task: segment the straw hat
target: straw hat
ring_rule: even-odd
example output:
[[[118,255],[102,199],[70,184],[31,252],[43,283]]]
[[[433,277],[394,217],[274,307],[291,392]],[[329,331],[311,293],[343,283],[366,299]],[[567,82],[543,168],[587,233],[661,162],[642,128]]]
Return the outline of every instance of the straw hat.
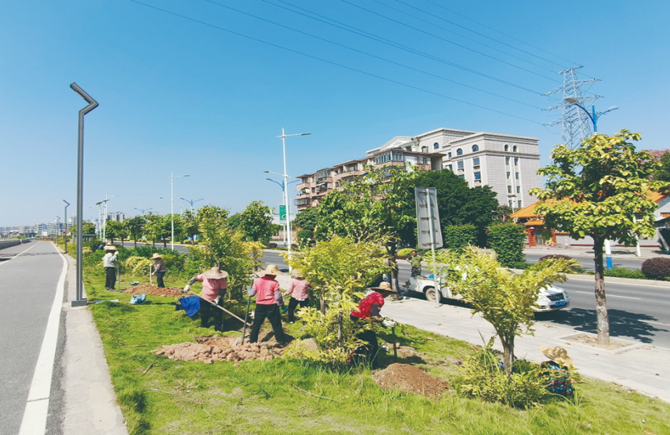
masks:
[[[278,268],[275,264],[268,264],[265,270],[261,271],[260,274],[261,276],[270,275],[276,276],[279,275],[283,275],[283,274]]]
[[[220,271],[219,267],[214,266],[210,269],[202,274],[205,278],[212,279],[222,279],[227,277],[228,273],[225,271]]]
[[[378,287],[371,287],[372,290],[378,290],[387,292],[392,293],[397,293],[391,286],[387,281],[383,281]]]
[[[116,246],[112,245],[108,245],[104,247],[104,250],[109,251],[115,251],[117,250]]]
[[[566,349],[557,346],[557,347],[540,346],[539,348],[543,355],[553,361],[561,365],[570,367],[574,366],[574,362],[568,355]]]
[[[296,269],[295,268],[292,272],[294,278],[300,279],[304,278],[302,272],[300,270]]]
[[[152,260],[158,259],[163,257],[163,256],[157,253],[154,253],[152,257],[149,259]]]

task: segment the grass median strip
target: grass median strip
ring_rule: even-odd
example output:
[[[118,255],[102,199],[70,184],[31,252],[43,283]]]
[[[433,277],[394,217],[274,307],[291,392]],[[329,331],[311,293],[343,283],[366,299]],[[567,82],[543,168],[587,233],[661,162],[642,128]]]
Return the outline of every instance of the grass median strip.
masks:
[[[607,433],[611,434],[670,433],[670,405],[604,382],[588,380],[576,384],[577,395],[573,401],[558,396],[541,407],[524,410],[462,397],[451,391],[435,401],[417,394],[382,389],[373,381],[371,370],[360,368],[334,370],[301,361],[278,357],[267,361],[249,360],[236,362],[220,361],[208,364],[196,361],[177,361],[155,355],[149,351],[168,345],[195,341],[195,337],[214,334],[213,328],[205,330],[181,311],[175,311],[174,298],[148,295],[144,305],[129,305],[130,295],[106,291],[102,277],[86,276],[86,288],[90,299],[119,299],[120,303],[103,303],[90,306],[102,338],[118,400],[131,434],[293,434],[298,433],[339,434],[343,433],[372,434],[384,433],[555,434]],[[405,326],[396,327],[399,344],[417,350],[400,356],[399,362],[414,365],[453,384],[459,372],[456,361],[470,354],[470,344]],[[241,324],[225,315],[224,336],[239,337]],[[284,326],[293,337],[301,337],[301,323]],[[244,313],[246,305],[226,306],[237,314]],[[384,366],[393,362],[392,350],[380,360]],[[390,332],[379,337],[391,343]]]

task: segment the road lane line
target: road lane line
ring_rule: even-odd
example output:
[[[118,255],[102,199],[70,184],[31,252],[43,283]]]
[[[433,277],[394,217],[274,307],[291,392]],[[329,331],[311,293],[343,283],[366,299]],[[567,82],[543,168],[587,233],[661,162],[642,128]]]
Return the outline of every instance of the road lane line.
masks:
[[[612,297],[617,298],[631,299],[635,300],[639,300],[642,298],[636,297],[620,296],[618,295],[606,294],[607,299],[608,298]],[[574,293],[586,294],[594,296],[594,294],[593,292],[573,291],[575,290],[569,292]]]
[[[46,430],[47,418],[54,363],[56,353],[60,320],[63,302],[65,278],[67,271],[67,261],[61,253],[57,251],[63,261],[63,268],[57,284],[56,293],[49,316],[45,334],[31,384],[20,430],[19,435],[31,435],[44,434]]]
[[[39,245],[39,242],[29,248],[25,250],[11,258],[9,259],[11,260],[7,261],[0,262],[0,266],[1,266],[8,263],[12,260],[18,257],[24,253],[30,250]]]

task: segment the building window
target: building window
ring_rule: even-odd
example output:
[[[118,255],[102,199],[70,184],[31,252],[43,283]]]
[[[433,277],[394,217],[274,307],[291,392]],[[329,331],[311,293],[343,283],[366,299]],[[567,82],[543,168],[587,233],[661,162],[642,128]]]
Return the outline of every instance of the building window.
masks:
[[[518,206],[518,208],[521,208],[522,206],[522,200],[518,200],[517,202]]]
[[[516,156],[514,159],[514,165],[517,166],[518,166],[519,160],[518,156],[517,158]]]
[[[476,144],[472,146],[472,151],[475,152],[479,151],[479,148],[477,144]]]
[[[451,164],[447,166],[448,169],[453,172],[453,164],[452,166]]]
[[[514,145],[512,150],[514,151],[512,152],[517,152],[517,147],[518,146]]]
[[[450,152],[448,152],[448,158],[451,159],[452,157],[452,153]]]
[[[464,179],[465,178],[463,174],[457,176],[461,179]]]
[[[481,182],[481,172],[474,172],[474,176],[475,180],[480,180]]]
[[[428,153],[428,148],[427,146],[423,146],[422,148],[422,152],[424,153]]]
[[[507,179],[510,179],[511,173],[512,172],[507,172]]]
[[[505,157],[506,166],[507,165],[511,164],[510,163],[510,157]]]
[[[516,190],[517,194],[520,194],[521,193],[521,189],[520,186],[516,186]]]
[[[392,151],[379,155],[375,157],[375,164],[382,164],[387,163],[393,161],[404,161],[404,156],[403,152],[399,151]]]
[[[423,164],[426,165],[428,164],[428,159],[429,158],[425,157],[423,159]]]
[[[508,202],[510,207],[513,207],[513,200],[509,200]]]
[[[480,166],[480,161],[479,157],[475,157],[477,158],[473,158],[473,166]]]
[[[461,170],[465,169],[464,168],[464,161],[462,160],[457,162],[457,168]]]
[[[433,146],[434,148],[435,149],[439,149],[440,145],[439,147],[439,143],[435,142]]]
[[[508,152],[509,150],[509,145],[505,144],[507,145],[504,145],[504,151]]]
[[[509,186],[507,186],[508,194],[511,194],[512,192],[512,186],[507,185]]]
[[[458,148],[460,149],[457,149],[456,154],[459,156],[463,154],[463,153],[462,149]]]
[[[515,177],[518,181],[519,179],[519,172],[516,172],[515,175]]]

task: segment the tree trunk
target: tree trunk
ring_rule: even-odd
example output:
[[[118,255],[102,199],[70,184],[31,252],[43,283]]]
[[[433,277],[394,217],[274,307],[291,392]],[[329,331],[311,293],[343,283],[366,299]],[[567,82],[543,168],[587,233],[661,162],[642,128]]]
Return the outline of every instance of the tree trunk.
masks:
[[[137,246],[137,238],[135,238],[134,241],[134,248],[138,247]]]
[[[503,363],[505,371],[510,377],[512,373],[512,369],[514,358],[514,337],[513,335],[508,339],[503,339],[503,337],[500,337],[503,350]]]
[[[320,306],[322,315],[325,315],[326,313],[326,309],[325,300],[322,296],[320,299]]]
[[[168,248],[166,246],[167,241],[166,243],[166,238],[163,238],[164,249]]]
[[[155,248],[155,239],[152,239],[152,248]]]
[[[342,326],[343,319],[343,315],[341,311],[339,314],[338,312],[338,347],[342,348],[342,337],[343,333],[342,329],[343,325]]]
[[[603,253],[603,247],[604,239],[596,236],[592,236],[594,241],[595,283],[596,310],[597,318],[597,343],[601,345],[608,345],[610,342],[609,323],[606,299],[604,276]]]

